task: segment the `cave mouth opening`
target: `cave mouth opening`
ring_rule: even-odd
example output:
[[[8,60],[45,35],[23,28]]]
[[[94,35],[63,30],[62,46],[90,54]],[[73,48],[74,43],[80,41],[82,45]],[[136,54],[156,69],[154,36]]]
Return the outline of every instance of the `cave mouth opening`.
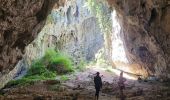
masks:
[[[48,48],[52,48],[58,50],[67,54],[73,58],[72,60],[74,65],[78,69],[82,67],[91,69],[92,72],[101,71],[106,71],[108,70],[117,75],[118,77],[121,71],[128,72],[124,74],[124,76],[129,79],[136,79],[128,74],[133,72],[129,68],[128,64],[128,60],[126,56],[125,49],[121,35],[122,28],[120,24],[119,17],[118,19],[116,10],[107,8],[106,5],[96,1],[97,0],[87,0],[89,4],[87,8],[85,1],[81,0],[82,1],[76,1],[75,5],[70,2],[69,1],[68,5],[60,8],[54,8],[48,16],[46,22],[46,24],[33,43],[28,46],[26,50],[28,58],[29,63],[36,58],[42,57],[47,49]],[[93,12],[94,13],[89,15],[89,12]],[[30,54],[34,55],[36,56],[30,56]],[[93,5],[93,3],[96,4],[97,5]]]
[[[123,42],[122,31],[123,30],[120,24],[121,21],[119,17],[118,16],[117,11],[113,8],[111,9],[109,8],[107,3],[102,1],[91,0],[87,0],[87,6],[88,6],[90,11],[95,15],[97,20],[98,20],[98,24],[100,27],[100,29],[104,37],[104,54],[105,58],[103,58],[108,65],[108,66],[112,66],[110,67],[105,66],[106,71],[108,69],[112,72],[119,76],[120,72],[122,71],[126,72],[124,76],[129,79],[135,79],[137,78],[132,75],[129,75],[134,73],[132,72],[134,71],[130,70],[129,62],[125,52],[125,47]],[[102,65],[97,64],[99,65],[95,66],[102,69]],[[97,60],[99,59],[100,61],[100,58],[96,58]],[[98,55],[98,53],[95,54]]]

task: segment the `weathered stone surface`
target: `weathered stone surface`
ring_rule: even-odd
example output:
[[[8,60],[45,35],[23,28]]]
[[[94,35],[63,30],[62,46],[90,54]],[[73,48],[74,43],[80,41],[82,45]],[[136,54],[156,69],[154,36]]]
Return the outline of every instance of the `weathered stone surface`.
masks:
[[[50,4],[51,1],[39,0],[30,1],[30,0],[25,1],[19,0],[0,0],[0,72],[6,73],[9,68],[9,71],[13,69],[15,64],[21,59],[22,54],[25,47],[27,45],[33,40],[37,33],[41,28],[43,25],[43,21],[44,21],[48,11]]]
[[[168,0],[108,0],[109,4],[116,10],[118,15],[117,15],[120,21],[121,27],[121,33],[120,33],[126,49],[126,54],[131,64],[138,64],[135,66],[128,66],[132,69],[138,69],[133,71],[137,73],[140,69],[141,70],[141,74],[151,75],[155,75],[160,77],[162,76],[166,77],[170,71],[169,69],[170,67],[170,57],[169,59],[170,53],[169,54],[170,49],[169,46],[170,40],[170,36],[169,38],[170,32],[170,8],[168,2]]]
[[[34,60],[42,56],[48,48],[52,48],[52,47],[61,51],[62,52],[66,53],[72,57],[74,62],[74,64],[78,64],[83,60],[87,60],[87,61],[91,60],[95,58],[95,53],[100,49],[103,47],[103,43],[104,41],[103,36],[98,25],[97,20],[89,11],[87,7],[83,7],[84,4],[85,6],[85,0],[70,0],[69,2],[68,0],[64,6],[57,9],[54,8],[48,18],[46,24],[35,41],[29,45],[26,49],[26,53],[25,55],[27,59],[29,64]]]
[[[17,67],[15,67],[18,61],[22,58],[22,53],[23,55],[24,51],[25,46],[29,44],[36,37],[38,33],[44,25],[45,20],[50,10],[53,6],[53,3],[57,1],[54,0],[0,0],[0,81],[0,89],[6,82],[6,81],[10,80],[16,72]],[[62,6],[60,4],[60,2],[58,6]]]
[[[50,8],[54,6],[55,10],[50,14],[55,16],[52,20],[47,21],[47,25],[40,33],[44,33],[39,41],[35,41],[29,45],[25,55],[29,63],[34,59],[43,55],[44,51],[49,47],[55,47],[60,50],[64,52],[68,52],[74,59],[75,63],[79,63],[82,58],[88,60],[92,59],[95,53],[98,49],[102,47],[103,43],[103,37],[97,24],[95,17],[90,14],[88,10],[84,6],[84,0],[68,0],[65,5],[65,0],[22,0],[0,0],[0,81],[3,76],[9,76],[5,73],[14,73],[10,70],[15,70],[14,66],[21,59],[24,52],[24,48],[35,38],[37,34],[42,28],[44,26],[46,17]],[[111,6],[113,6],[117,13],[117,17],[118,17],[121,28],[120,34],[122,38],[125,49],[126,54],[129,61],[128,67],[135,73],[146,75],[155,75],[159,77],[165,77],[170,76],[170,33],[170,5],[169,0],[107,0]],[[10,78],[13,74],[9,74]]]

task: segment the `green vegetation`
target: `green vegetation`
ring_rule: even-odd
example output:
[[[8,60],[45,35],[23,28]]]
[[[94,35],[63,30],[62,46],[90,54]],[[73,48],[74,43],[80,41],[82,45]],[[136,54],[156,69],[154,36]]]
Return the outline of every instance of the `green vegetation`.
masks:
[[[78,65],[77,64],[77,69],[80,71],[84,71],[86,67],[87,64],[88,63],[83,60],[82,59]]]
[[[112,33],[112,23],[110,9],[108,8],[103,0],[102,1],[100,0],[87,0],[86,5],[89,9],[96,17],[98,19],[99,25],[101,29],[104,34],[108,34]]]
[[[65,75],[62,75],[60,79],[62,80],[60,81],[66,81],[70,79]]]
[[[54,72],[50,71],[42,64],[41,60],[38,60],[36,61],[32,64],[30,69],[28,71],[26,75],[22,78],[17,80],[13,80],[8,83],[7,86],[12,86],[19,85],[17,86],[27,85],[31,85],[35,83],[36,81],[43,80],[50,80],[55,79],[56,75]]]
[[[45,54],[45,56],[40,59],[37,60],[33,62],[30,68],[27,73],[22,79],[14,80],[10,81],[7,85],[8,86],[12,86],[17,85],[21,86],[22,85],[27,85],[34,84],[34,82],[41,80],[53,80],[55,79],[57,74],[64,74],[70,72],[74,71],[73,70],[71,61],[67,56],[62,54],[63,53],[56,52],[55,50],[49,49]],[[63,77],[63,80],[66,80],[66,77]]]
[[[96,64],[100,65],[104,65],[102,66],[107,65],[108,62],[105,60],[104,49],[105,48],[102,48],[95,54]]]
[[[25,75],[26,79],[28,77],[32,79],[35,79],[33,78],[38,79],[49,79],[47,78],[52,79],[56,77],[56,73],[55,75],[54,71],[51,71],[46,68],[42,62],[42,60],[38,60],[34,62],[31,67],[28,71],[26,77]]]
[[[72,66],[72,61],[70,60],[70,56],[69,58],[66,54],[59,52],[57,52],[51,49],[49,49],[46,53],[44,57],[43,58],[43,62],[46,62],[47,64],[47,69],[48,69],[52,71],[56,71],[57,74],[66,74],[66,73],[74,71],[73,67]]]
[[[35,80],[33,80],[26,78],[21,78],[23,79],[13,80],[7,83],[8,84],[4,87],[18,86],[31,85],[35,83]]]
[[[112,72],[111,69],[107,68],[106,71],[108,72]]]

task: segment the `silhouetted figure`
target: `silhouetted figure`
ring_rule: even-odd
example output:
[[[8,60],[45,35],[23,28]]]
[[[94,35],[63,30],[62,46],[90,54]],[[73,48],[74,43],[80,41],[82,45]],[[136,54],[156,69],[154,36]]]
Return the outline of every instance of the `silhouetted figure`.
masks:
[[[120,91],[120,94],[121,100],[125,100],[125,95],[124,97],[123,91],[125,88],[125,84],[123,83],[127,80],[123,77],[123,71],[121,71],[118,83]]]
[[[139,75],[138,80],[138,82],[141,83],[142,81],[142,79]]]
[[[96,91],[95,96],[95,100],[98,100],[99,96],[99,92],[102,87],[102,81],[100,75],[100,73],[99,72],[95,73],[97,74],[94,78],[95,87]]]

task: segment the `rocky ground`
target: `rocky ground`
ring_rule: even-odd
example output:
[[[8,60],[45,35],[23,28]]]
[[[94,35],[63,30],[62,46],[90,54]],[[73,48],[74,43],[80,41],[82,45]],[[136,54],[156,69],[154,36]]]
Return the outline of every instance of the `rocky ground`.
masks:
[[[59,78],[58,76],[56,80],[48,81],[40,81],[28,86],[13,87],[7,88],[2,90],[4,94],[0,95],[0,100],[94,100],[94,96],[95,92],[93,80],[93,75],[96,71],[100,71],[101,75],[102,75],[103,85],[102,91],[101,91],[99,100],[118,100],[120,99],[119,90],[117,84],[118,77],[113,73],[100,69],[94,68],[90,68],[92,69],[88,69],[84,72],[76,72],[73,74],[66,76],[70,79],[66,81],[58,81],[60,77]],[[169,88],[161,83],[157,82],[151,82],[153,81],[147,82],[143,82],[139,83],[138,81],[134,80],[127,79],[126,84],[126,88],[124,92],[124,94],[126,98],[126,100],[170,100],[170,88]]]

